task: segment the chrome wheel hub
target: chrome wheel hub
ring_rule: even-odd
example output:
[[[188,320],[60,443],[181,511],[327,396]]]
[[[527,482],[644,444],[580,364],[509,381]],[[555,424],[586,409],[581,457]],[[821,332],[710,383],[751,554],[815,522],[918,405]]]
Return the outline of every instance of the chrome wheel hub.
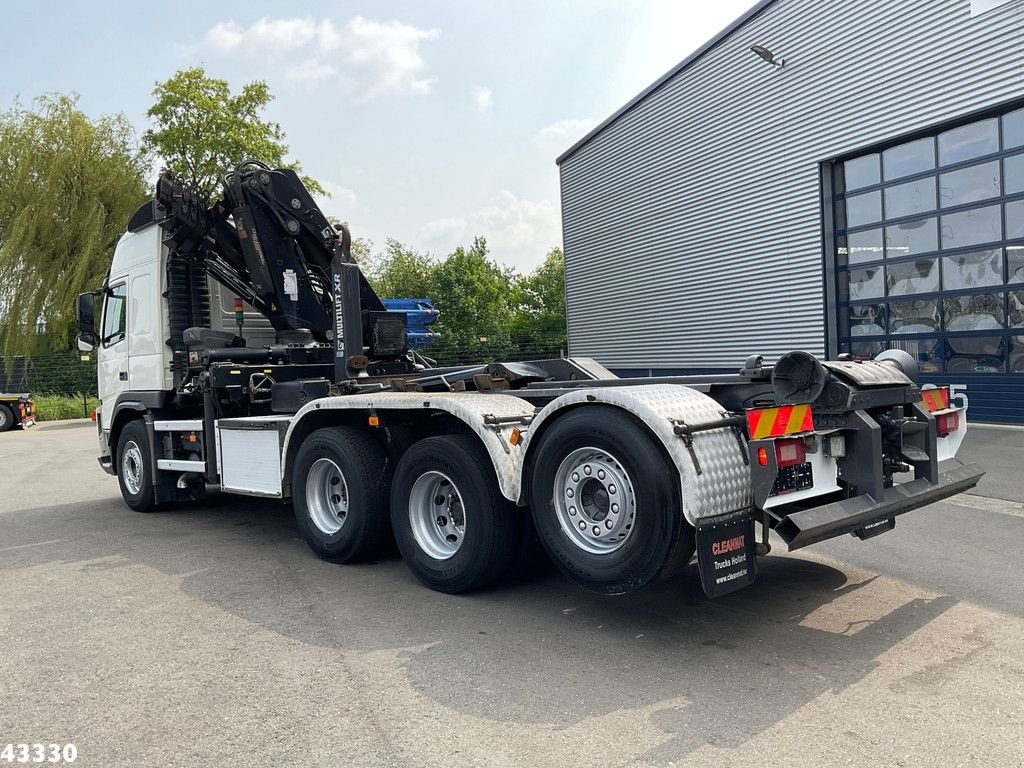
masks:
[[[328,535],[332,535],[338,532],[344,524],[349,510],[349,495],[346,482],[340,469],[332,459],[320,458],[313,463],[307,476],[305,490],[307,506],[311,520],[320,531]]]
[[[142,489],[144,472],[143,467],[143,459],[140,447],[133,441],[129,441],[125,446],[121,459],[121,475],[125,486],[131,495],[138,495]]]
[[[438,560],[445,560],[454,556],[461,546],[465,536],[466,525],[464,508],[460,492],[449,477],[439,471],[429,471],[422,474],[414,483],[410,491],[409,508],[409,517],[412,533],[419,547],[431,557]]]
[[[554,508],[560,525],[567,536],[578,548],[593,554],[609,554],[621,548],[635,528],[636,496],[629,475],[615,456],[601,449],[590,447],[575,449],[563,459],[556,472],[553,490]]]

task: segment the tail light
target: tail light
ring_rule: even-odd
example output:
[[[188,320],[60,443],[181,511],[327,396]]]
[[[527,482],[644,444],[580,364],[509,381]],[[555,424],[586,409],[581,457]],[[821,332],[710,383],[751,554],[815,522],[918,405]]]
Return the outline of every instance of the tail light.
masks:
[[[780,468],[801,464],[806,461],[806,449],[803,439],[791,439],[789,440],[778,440],[774,443],[777,465]]]
[[[948,387],[937,387],[923,390],[922,389],[921,396],[926,408],[931,412],[934,412],[950,408],[950,396]]]
[[[952,412],[939,415],[936,418],[937,436],[944,437],[958,430],[959,426],[959,420],[960,416],[959,412]]]

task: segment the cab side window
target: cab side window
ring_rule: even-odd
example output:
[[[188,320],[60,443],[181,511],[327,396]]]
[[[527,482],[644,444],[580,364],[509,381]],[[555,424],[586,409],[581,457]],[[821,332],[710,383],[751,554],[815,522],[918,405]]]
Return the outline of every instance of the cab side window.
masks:
[[[111,288],[105,299],[103,317],[102,342],[104,346],[112,346],[125,338],[126,332],[127,286],[124,282]]]

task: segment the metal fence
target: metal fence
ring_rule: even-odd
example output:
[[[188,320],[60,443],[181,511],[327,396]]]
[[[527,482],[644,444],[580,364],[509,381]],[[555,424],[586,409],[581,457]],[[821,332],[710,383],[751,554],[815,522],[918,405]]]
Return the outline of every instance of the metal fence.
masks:
[[[81,355],[78,351],[34,356],[30,358],[20,357],[0,358],[0,392],[29,392],[40,395],[58,395],[67,396],[80,395],[95,396],[97,392],[96,360],[94,355]]]

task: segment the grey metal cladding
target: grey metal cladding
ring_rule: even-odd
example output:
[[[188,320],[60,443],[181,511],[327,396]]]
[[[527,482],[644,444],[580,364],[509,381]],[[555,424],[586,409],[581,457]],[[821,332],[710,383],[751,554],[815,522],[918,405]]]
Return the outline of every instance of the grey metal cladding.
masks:
[[[566,155],[560,165],[570,353],[593,357],[608,367],[737,368],[746,355],[757,352],[774,357],[793,349],[824,353],[824,302],[820,162],[1024,95],[1024,2],[1018,0],[972,20],[969,0],[778,0]],[[775,70],[748,51],[756,42],[787,60],[784,70]]]

